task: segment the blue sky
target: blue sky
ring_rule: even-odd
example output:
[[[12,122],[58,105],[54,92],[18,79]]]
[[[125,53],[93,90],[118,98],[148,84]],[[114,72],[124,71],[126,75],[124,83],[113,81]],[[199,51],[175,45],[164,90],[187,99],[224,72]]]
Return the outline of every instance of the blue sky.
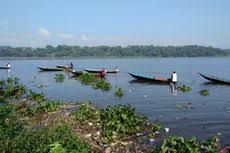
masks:
[[[0,0],[0,45],[25,46],[39,47],[49,44],[54,45],[65,44],[70,45],[93,46],[104,45],[115,46],[120,45],[124,46],[129,45],[147,45],[151,44],[156,45],[189,45],[194,44],[224,48],[230,48],[230,0],[81,0]]]

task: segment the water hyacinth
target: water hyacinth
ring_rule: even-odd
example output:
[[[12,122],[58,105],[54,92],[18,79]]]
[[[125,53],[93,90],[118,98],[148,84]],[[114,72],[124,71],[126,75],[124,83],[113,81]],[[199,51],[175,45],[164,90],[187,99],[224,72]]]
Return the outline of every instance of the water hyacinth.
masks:
[[[121,88],[116,88],[115,91],[115,96],[121,98],[123,96],[123,92]]]
[[[192,88],[188,86],[184,85],[180,86],[177,86],[177,89],[183,92],[188,92],[192,90]]]
[[[205,90],[201,90],[199,91],[200,95],[204,96],[208,96],[209,95],[209,91],[204,89]]]
[[[97,89],[101,89],[105,91],[109,91],[111,88],[111,84],[103,78],[98,78],[93,74],[89,73],[85,73],[81,75],[78,78],[78,80],[80,80],[82,84],[89,85],[91,85],[92,88]]]
[[[57,74],[55,74],[55,78],[56,82],[63,82],[65,78],[65,76],[63,74],[59,73]]]

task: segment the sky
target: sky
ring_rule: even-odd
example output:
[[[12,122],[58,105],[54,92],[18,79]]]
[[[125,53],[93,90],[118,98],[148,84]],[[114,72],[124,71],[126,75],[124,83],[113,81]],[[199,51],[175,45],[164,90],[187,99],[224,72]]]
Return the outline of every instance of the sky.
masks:
[[[43,47],[47,45],[51,45],[55,46],[64,44],[68,45],[93,46],[105,45],[112,46],[143,45],[157,45],[161,46],[176,45],[200,45],[217,47],[222,48],[230,48],[230,0],[0,0],[0,46],[4,45],[29,47]]]

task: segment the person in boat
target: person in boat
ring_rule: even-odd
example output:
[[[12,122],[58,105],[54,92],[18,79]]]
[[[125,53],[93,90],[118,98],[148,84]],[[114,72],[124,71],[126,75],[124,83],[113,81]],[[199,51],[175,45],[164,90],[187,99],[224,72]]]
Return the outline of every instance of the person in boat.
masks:
[[[177,81],[177,74],[174,70],[171,75],[171,83],[172,93],[176,95],[177,89],[177,85],[176,87]]]
[[[118,72],[119,72],[119,67],[117,65],[115,71]]]
[[[73,63],[72,62],[66,66],[66,68],[72,70],[73,68]]]
[[[70,66],[71,71],[73,68],[73,63],[71,62],[69,68]]]
[[[9,62],[8,64],[7,62],[6,67],[10,68],[11,66]]]
[[[171,75],[171,82],[174,84],[178,83],[177,82],[177,74],[174,70],[173,73]]]
[[[102,75],[106,75],[107,73],[107,71],[105,67],[103,67],[102,71],[99,73]]]

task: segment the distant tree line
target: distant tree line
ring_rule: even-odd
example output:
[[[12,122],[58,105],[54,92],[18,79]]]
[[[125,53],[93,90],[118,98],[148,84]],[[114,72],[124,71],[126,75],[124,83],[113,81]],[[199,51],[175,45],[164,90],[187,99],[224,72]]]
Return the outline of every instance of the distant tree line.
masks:
[[[211,47],[207,47],[195,45],[181,46],[155,46],[151,45],[145,46],[130,46],[124,47],[118,46],[114,47],[104,46],[89,47],[85,46],[86,47],[77,46],[59,45],[56,47],[49,45],[45,46],[47,47],[42,48],[20,47],[0,46],[0,57],[117,57],[132,56],[139,57],[137,56],[146,57],[188,57],[211,56],[226,56],[230,54],[227,50]]]

